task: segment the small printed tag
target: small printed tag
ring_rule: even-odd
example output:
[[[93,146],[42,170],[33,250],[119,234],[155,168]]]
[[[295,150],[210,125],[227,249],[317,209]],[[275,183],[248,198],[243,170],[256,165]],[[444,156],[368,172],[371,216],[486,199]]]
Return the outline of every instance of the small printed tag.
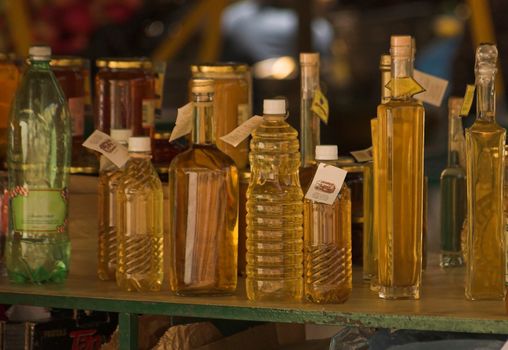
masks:
[[[331,165],[320,163],[315,174],[312,182],[304,198],[317,202],[332,205],[337,197],[346,177],[347,171]]]
[[[85,141],[82,145],[87,148],[101,153],[119,168],[121,168],[128,161],[129,157],[127,148],[120,144],[114,140],[108,135],[96,129]]]
[[[326,125],[328,123],[329,115],[329,106],[328,101],[326,97],[321,91],[320,89],[317,89],[314,94],[311,109]]]
[[[193,104],[194,103],[190,102],[178,109],[177,117],[176,121],[175,126],[172,131],[170,136],[169,143],[175,140],[192,132],[193,122]]]
[[[416,81],[410,77],[400,78],[395,80],[396,85],[394,88],[394,80],[390,80],[385,87],[389,89],[394,94],[394,89],[397,90],[396,94],[401,95],[408,95],[412,96],[420,93],[426,90]]]
[[[230,144],[234,147],[236,147],[242,142],[261,124],[263,120],[263,116],[253,116],[245,122],[236,128],[226,135],[222,136],[220,139],[226,143]]]
[[[471,84],[472,85],[467,84],[466,91],[464,97],[462,106],[459,115],[463,117],[467,117],[471,108],[474,99],[475,85]]]
[[[356,159],[357,162],[364,162],[371,161],[373,158],[372,150],[372,146],[368,148],[363,150],[354,151],[350,152],[352,156]]]
[[[426,90],[418,94],[415,99],[419,100],[437,107],[441,106],[442,101],[444,97],[449,82],[447,80],[416,70],[414,70],[413,78]]]

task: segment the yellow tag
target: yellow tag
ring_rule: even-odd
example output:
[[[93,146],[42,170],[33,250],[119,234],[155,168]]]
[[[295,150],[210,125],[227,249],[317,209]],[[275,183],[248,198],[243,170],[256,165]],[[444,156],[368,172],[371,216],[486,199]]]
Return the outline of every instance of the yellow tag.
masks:
[[[320,90],[321,89],[317,89],[314,94],[311,109],[326,125],[328,123],[329,113],[329,106],[328,101],[326,97]]]
[[[426,91],[417,81],[410,77],[406,77],[404,78],[399,78],[395,79],[396,86],[393,86],[393,80],[391,80],[385,87],[389,89],[393,93],[394,89],[396,90],[396,94],[400,96],[401,95],[407,95],[412,96],[419,93]]]
[[[467,117],[469,113],[474,97],[475,87],[475,85],[471,85],[467,84],[466,91],[464,97],[462,106],[459,115],[463,117]]]

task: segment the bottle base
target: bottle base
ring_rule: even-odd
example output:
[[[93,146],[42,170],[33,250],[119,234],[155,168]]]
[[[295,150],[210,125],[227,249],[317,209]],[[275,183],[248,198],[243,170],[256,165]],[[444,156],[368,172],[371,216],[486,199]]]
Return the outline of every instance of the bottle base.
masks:
[[[303,294],[303,279],[279,280],[263,280],[247,278],[246,281],[246,286],[247,298],[252,301],[293,301],[298,302],[302,300]]]
[[[443,252],[440,257],[440,266],[443,267],[459,267],[464,265],[464,261],[462,255],[463,254],[459,252],[457,253],[451,253],[449,252],[445,253]]]
[[[420,298],[420,291],[418,286],[393,287],[393,286],[388,287],[386,286],[378,285],[378,293],[380,298],[385,299],[407,299],[416,300]]]
[[[374,292],[378,293],[379,291],[379,282],[377,278],[377,276],[375,276],[371,278],[369,288],[372,292]]]
[[[229,296],[234,294],[236,289],[236,288],[232,289],[221,289],[199,290],[173,290],[173,293],[179,296],[197,297],[202,296]]]
[[[135,292],[133,291],[141,292],[157,292],[161,290],[162,282],[156,282],[143,280],[133,279],[125,279],[119,280],[117,277],[117,286],[121,289],[128,292]]]

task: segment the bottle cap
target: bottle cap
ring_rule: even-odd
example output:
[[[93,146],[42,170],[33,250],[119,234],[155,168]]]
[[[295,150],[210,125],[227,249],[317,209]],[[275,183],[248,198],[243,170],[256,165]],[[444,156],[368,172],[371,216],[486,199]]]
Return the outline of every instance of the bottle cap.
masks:
[[[268,115],[285,115],[286,113],[286,100],[284,99],[265,99],[263,102],[263,114]]]
[[[49,60],[51,57],[51,49],[49,46],[43,45],[37,45],[35,46],[31,46],[29,49],[29,55],[31,59],[36,60]]]
[[[318,64],[319,62],[319,53],[300,53],[300,64]]]
[[[150,152],[151,150],[151,141],[150,137],[130,137],[128,143],[128,151],[131,152]]]
[[[335,145],[317,145],[315,149],[315,159],[318,160],[337,160],[338,158],[338,147]]]
[[[194,93],[214,93],[214,87],[215,83],[214,80],[210,79],[192,79],[191,82],[191,91]]]
[[[390,41],[390,45],[391,47],[390,52],[392,57],[399,57],[403,58],[404,57],[408,58],[412,57],[413,51],[412,46],[413,48],[413,40],[411,36],[405,35],[392,35]]]
[[[127,142],[132,135],[132,130],[130,129],[111,129],[110,131],[110,135],[112,139],[119,142],[123,142],[127,143]]]
[[[391,56],[388,54],[382,54],[380,58],[380,69],[391,69]]]

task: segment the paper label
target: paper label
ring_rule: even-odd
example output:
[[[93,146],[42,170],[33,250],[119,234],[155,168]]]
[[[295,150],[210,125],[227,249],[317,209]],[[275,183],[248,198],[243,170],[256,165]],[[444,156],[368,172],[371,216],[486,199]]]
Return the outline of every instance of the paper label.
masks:
[[[172,131],[169,141],[170,142],[188,134],[191,133],[193,125],[193,106],[192,102],[190,102],[178,109],[177,117],[176,121],[175,126]]]
[[[326,125],[328,123],[329,115],[329,106],[328,101],[326,97],[321,91],[320,89],[316,89],[313,97],[311,109]]]
[[[249,119],[250,115],[249,105],[247,104],[239,104],[237,108],[237,125],[240,125],[247,121]]]
[[[411,77],[406,77],[404,78],[399,78],[394,80],[390,80],[390,82],[384,87],[388,88],[394,95],[394,89],[397,95],[408,95],[412,96],[424,92],[425,90],[420,84]]]
[[[347,171],[331,165],[320,163],[315,174],[312,182],[304,198],[317,202],[332,205],[336,199],[346,177]]]
[[[470,84],[472,85],[467,85],[466,90],[464,97],[462,106],[459,115],[463,117],[467,117],[471,108],[474,99],[475,85]]]
[[[84,127],[85,105],[85,97],[74,97],[68,99],[68,103],[71,119],[72,136],[83,136],[84,132]]]
[[[68,197],[66,188],[62,189],[30,189],[26,187],[18,186],[10,191],[11,201],[11,205],[13,216],[13,227],[15,231],[35,233],[39,232],[50,233],[65,233],[67,230],[67,201]]]
[[[112,162],[118,167],[120,168],[128,161],[129,157],[127,148],[120,144],[114,140],[108,135],[96,129],[85,141],[82,145],[85,147],[98,152],[102,154]]]
[[[263,121],[263,117],[259,116],[253,116],[245,122],[226,135],[222,136],[220,139],[226,143],[236,147],[248,137]]]
[[[363,150],[354,151],[350,152],[352,156],[356,159],[357,162],[365,162],[370,161],[373,159],[372,146],[368,148]]]
[[[413,76],[416,81],[426,90],[418,94],[415,99],[419,100],[437,107],[441,106],[442,101],[444,97],[449,82],[447,80],[416,70],[414,70]]]
[[[142,102],[142,125],[145,129],[146,128],[154,127],[155,123],[155,110],[156,102],[158,102],[154,99],[143,99]]]

